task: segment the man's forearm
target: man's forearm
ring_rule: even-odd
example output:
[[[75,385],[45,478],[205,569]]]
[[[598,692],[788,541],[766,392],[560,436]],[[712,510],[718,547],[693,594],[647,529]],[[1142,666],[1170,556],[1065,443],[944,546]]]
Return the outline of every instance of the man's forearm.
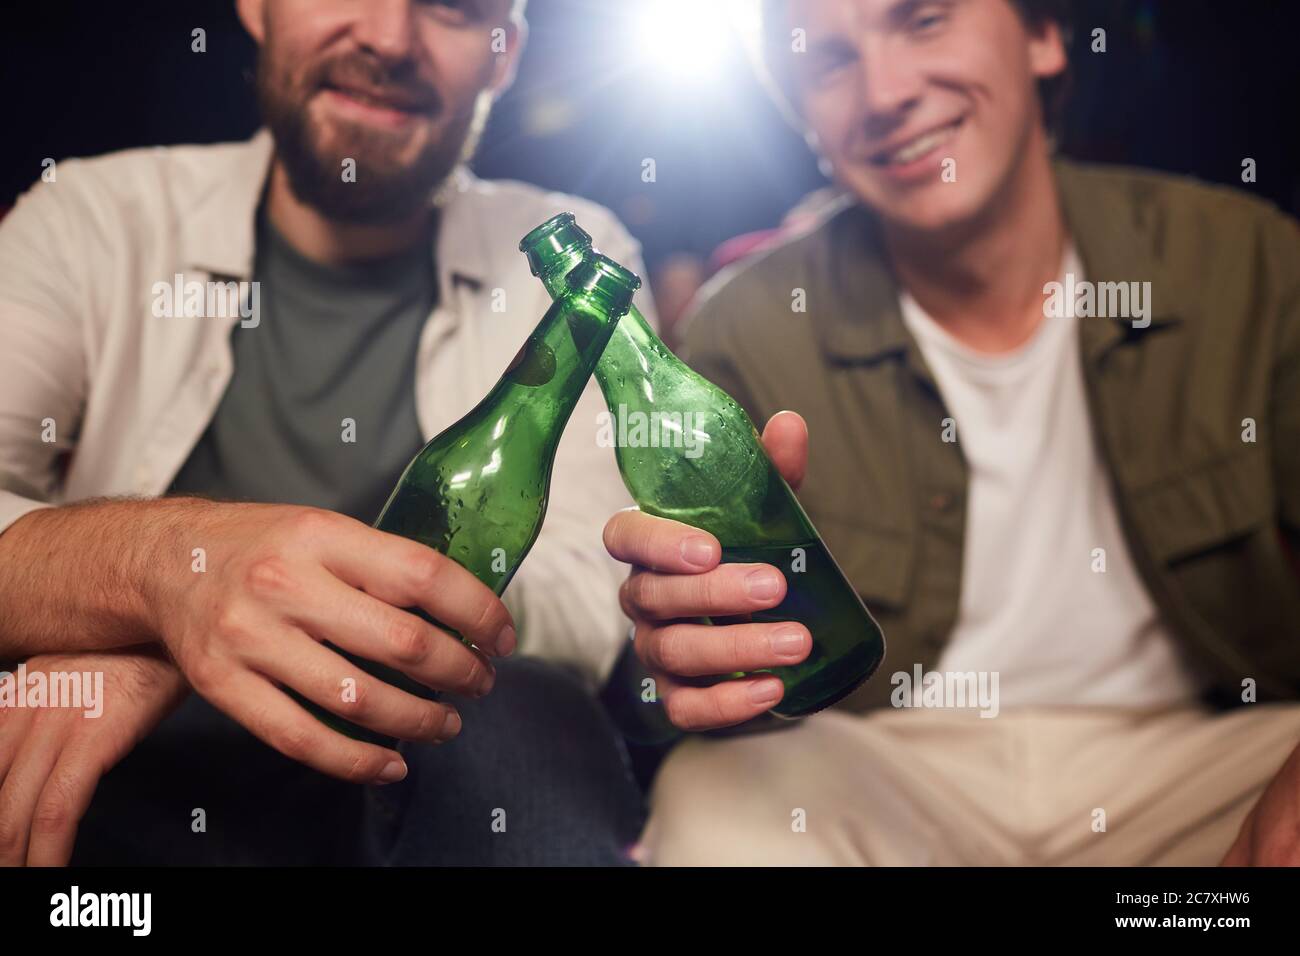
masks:
[[[151,617],[149,595],[166,574],[175,574],[177,562],[188,562],[190,551],[180,537],[188,515],[205,504],[197,499],[99,499],[57,508],[46,508],[25,515],[0,534],[0,659],[17,659],[40,653],[101,650],[157,640],[156,629]]]

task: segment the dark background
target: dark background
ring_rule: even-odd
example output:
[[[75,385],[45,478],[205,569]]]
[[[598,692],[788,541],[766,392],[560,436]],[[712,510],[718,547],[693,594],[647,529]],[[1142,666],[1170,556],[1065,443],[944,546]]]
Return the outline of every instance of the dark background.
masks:
[[[480,175],[520,179],[590,197],[614,209],[643,243],[652,269],[669,253],[683,250],[705,256],[726,237],[775,225],[785,210],[822,180],[799,135],[785,125],[750,72],[737,38],[714,34],[706,48],[713,71],[697,81],[675,81],[645,49],[648,15],[670,18],[675,7],[664,0],[531,0],[528,12],[533,35],[515,88],[500,102],[475,164]],[[1073,89],[1064,126],[1063,151],[1076,157],[1157,167],[1248,188],[1300,213],[1300,53],[1300,4],[1289,0],[1080,0],[1072,53]],[[4,136],[0,162],[0,209],[38,178],[44,157],[84,156],[139,145],[218,141],[247,136],[258,125],[251,88],[253,46],[235,19],[234,0],[120,0],[104,3],[10,0],[0,18],[0,85]],[[689,14],[717,0],[695,0],[673,28],[685,37],[695,23]],[[1241,186],[1241,161],[1247,155],[1259,161],[1257,184]],[[1088,51],[1093,27],[1107,29],[1108,53]],[[207,53],[192,53],[190,31],[198,25],[207,30]],[[656,159],[658,182],[641,183],[641,160]]]

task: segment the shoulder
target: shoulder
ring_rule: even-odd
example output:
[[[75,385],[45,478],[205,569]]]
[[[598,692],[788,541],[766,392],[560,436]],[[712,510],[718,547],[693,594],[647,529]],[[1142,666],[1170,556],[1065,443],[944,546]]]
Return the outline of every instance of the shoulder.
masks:
[[[1211,263],[1215,272],[1267,269],[1276,270],[1282,259],[1300,254],[1300,224],[1266,199],[1251,194],[1249,183],[1240,187],[1206,183],[1191,176],[1120,166],[1097,165],[1061,160],[1056,165],[1064,189],[1071,191],[1083,201],[1114,210],[1121,221],[1112,223],[1112,228],[1130,228],[1149,234],[1152,244],[1175,275],[1204,279]]]
[[[802,335],[811,337],[812,331],[806,322],[795,321],[806,317],[799,300],[827,279],[831,259],[830,252],[857,207],[850,207],[830,216],[808,231],[780,239],[752,256],[724,268],[701,288],[691,313],[685,318],[685,338],[693,356],[720,344],[742,338],[761,347],[767,343],[790,343]]]
[[[1131,278],[1146,280],[1147,309],[1154,299],[1162,303],[1168,315],[1179,320],[1176,334],[1146,352],[1150,379],[1171,389],[1188,382],[1187,406],[1220,409],[1265,400],[1257,391],[1273,382],[1268,369],[1282,356],[1295,356],[1300,348],[1300,225],[1269,202],[1249,193],[1249,183],[1237,188],[1209,184],[1184,176],[1126,168],[1060,163],[1057,171],[1066,205],[1088,223],[1089,238],[1095,248],[1118,247],[1135,252]],[[1117,277],[1121,266],[1112,263],[1110,272]]]
[[[270,158],[269,138],[258,137],[241,143],[133,148],[90,158],[58,159],[38,182],[19,198],[5,224],[8,232],[42,231],[66,251],[99,257],[172,243],[185,223],[195,221],[204,208],[221,207],[228,216],[232,207],[226,199],[234,189],[257,191]]]
[[[257,168],[260,177],[270,156],[270,144],[257,137],[250,141],[204,145],[159,146],[128,149],[90,158],[68,158],[55,162],[51,180],[34,187],[59,198],[65,204],[76,204],[92,209],[107,207],[127,208],[162,203],[183,208],[201,200],[250,167]]]
[[[1222,216],[1245,219],[1278,215],[1278,210],[1270,203],[1238,187],[1209,183],[1191,176],[1129,166],[1088,163],[1060,158],[1056,163],[1058,174],[1069,184],[1082,191],[1124,198],[1137,216],[1162,215],[1187,217]]]

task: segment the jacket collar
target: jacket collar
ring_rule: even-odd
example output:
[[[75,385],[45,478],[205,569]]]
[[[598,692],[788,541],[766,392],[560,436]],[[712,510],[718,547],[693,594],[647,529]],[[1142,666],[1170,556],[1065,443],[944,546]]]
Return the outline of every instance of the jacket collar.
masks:
[[[1156,225],[1127,194],[1066,160],[1053,161],[1058,196],[1068,228],[1090,282],[1151,281],[1153,314],[1148,329],[1134,328],[1128,319],[1085,319],[1079,325],[1085,356],[1094,360],[1115,344],[1179,321],[1181,284],[1174,281],[1160,252],[1160,239]],[[813,308],[813,320],[825,351],[832,358],[848,361],[871,361],[904,353],[918,359],[916,347],[901,317],[897,284],[888,265],[877,217],[862,205],[850,205],[815,233],[822,241],[808,244],[807,267],[816,287],[831,290],[830,308]]]
[[[274,154],[274,142],[268,129],[261,129],[248,141],[231,147],[232,153],[225,164],[214,168],[210,179],[184,217],[180,237],[182,262],[186,268],[237,279],[251,279],[253,269],[256,216]],[[434,253],[440,289],[453,290],[465,284],[472,289],[483,288],[486,267],[491,261],[486,235],[468,197],[478,189],[478,179],[466,168],[460,165],[428,200],[441,208]]]
[[[1131,192],[1121,188],[1109,175],[1061,159],[1054,162],[1058,194],[1067,225],[1083,263],[1085,277],[1091,282],[1151,282],[1150,326],[1138,329],[1129,319],[1095,318],[1080,321],[1080,333],[1085,359],[1096,360],[1113,346],[1126,341],[1138,341],[1153,331],[1179,324],[1186,307],[1180,296],[1185,283],[1178,282],[1164,253],[1161,231],[1150,210]]]
[[[829,220],[819,232],[826,245],[810,244],[808,268],[815,279],[813,286],[831,290],[830,308],[816,308],[812,310],[814,324],[829,355],[840,360],[873,360],[904,352],[910,339],[901,317],[896,282],[889,267],[875,216],[862,205],[851,205]]]
[[[186,268],[244,280],[250,278],[252,271],[256,213],[273,154],[273,143],[269,131],[262,129],[246,142],[233,146],[225,162],[204,167],[208,180],[200,187],[194,204],[184,212],[180,236],[181,261]]]

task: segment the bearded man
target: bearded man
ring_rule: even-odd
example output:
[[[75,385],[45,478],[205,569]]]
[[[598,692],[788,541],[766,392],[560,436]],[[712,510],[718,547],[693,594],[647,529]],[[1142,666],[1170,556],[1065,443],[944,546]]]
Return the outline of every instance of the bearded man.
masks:
[[[550,302],[515,247],[520,236],[555,213],[573,209],[606,252],[641,272],[639,249],[609,213],[579,199],[474,178],[465,168],[493,101],[511,84],[526,32],[519,0],[238,0],[238,15],[258,45],[257,95],[268,128],[244,143],[138,150],[58,164],[57,179],[30,189],[0,229],[0,642],[1,670],[103,672],[106,698],[98,720],[69,709],[0,710],[0,863],[622,863],[640,824],[641,802],[614,732],[589,692],[611,668],[626,629],[617,599],[618,567],[601,546],[599,516],[628,504],[612,457],[587,436],[571,434],[557,453],[547,525],[503,602],[462,567],[425,546],[369,527],[412,455],[488,392]],[[246,290],[245,307],[203,316],[156,300],[155,287],[197,283]],[[335,647],[395,668],[442,695],[428,701],[358,671]],[[341,735],[307,713],[300,698],[403,744],[401,751]],[[592,421],[603,403],[589,388],[575,417]],[[423,610],[446,631],[409,612]]]

